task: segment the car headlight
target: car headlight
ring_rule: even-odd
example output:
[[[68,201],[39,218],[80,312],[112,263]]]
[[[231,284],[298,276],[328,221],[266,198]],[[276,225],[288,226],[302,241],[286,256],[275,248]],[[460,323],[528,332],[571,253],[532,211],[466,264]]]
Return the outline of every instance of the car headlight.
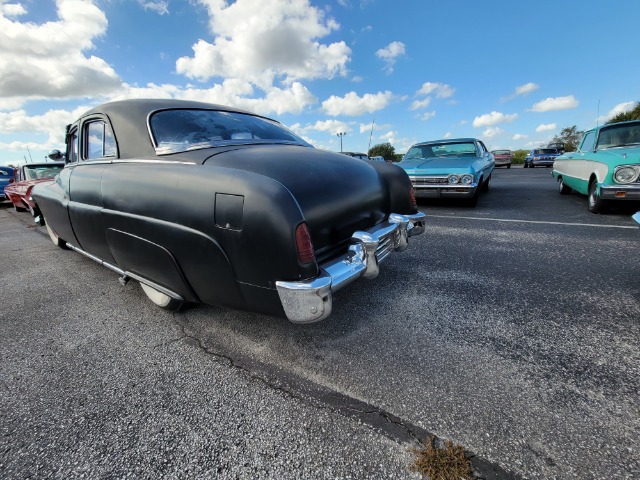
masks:
[[[459,183],[460,179],[459,175],[458,175],[453,174],[448,176],[448,183],[451,184],[455,184]]]
[[[635,182],[638,178],[640,171],[640,167],[632,166],[622,166],[615,169],[613,177],[615,182],[624,184]]]
[[[473,176],[469,174],[466,174],[461,177],[461,183],[465,185],[470,185],[473,181]]]

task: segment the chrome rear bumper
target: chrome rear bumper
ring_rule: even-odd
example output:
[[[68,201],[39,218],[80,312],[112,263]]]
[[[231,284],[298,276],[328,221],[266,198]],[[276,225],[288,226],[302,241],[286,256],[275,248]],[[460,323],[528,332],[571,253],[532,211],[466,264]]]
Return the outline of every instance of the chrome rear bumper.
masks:
[[[320,265],[320,275],[312,280],[292,282],[276,281],[276,287],[287,318],[293,323],[313,323],[324,319],[329,316],[332,310],[332,293],[361,277],[372,279],[378,276],[380,262],[393,252],[399,252],[407,249],[409,237],[425,233],[425,214],[420,212],[412,215],[391,214],[388,220],[366,231],[356,231],[351,238],[351,243],[346,254]]]

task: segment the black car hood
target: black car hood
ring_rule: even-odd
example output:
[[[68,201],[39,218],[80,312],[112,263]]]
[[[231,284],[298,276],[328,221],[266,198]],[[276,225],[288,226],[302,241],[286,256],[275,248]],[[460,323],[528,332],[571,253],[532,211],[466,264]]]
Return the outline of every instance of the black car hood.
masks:
[[[268,177],[283,184],[295,197],[308,224],[316,251],[347,240],[355,230],[367,229],[380,222],[389,214],[390,192],[384,180],[375,168],[365,161],[336,153],[308,147],[287,145],[252,145],[226,150],[208,157],[203,164],[248,171]]]

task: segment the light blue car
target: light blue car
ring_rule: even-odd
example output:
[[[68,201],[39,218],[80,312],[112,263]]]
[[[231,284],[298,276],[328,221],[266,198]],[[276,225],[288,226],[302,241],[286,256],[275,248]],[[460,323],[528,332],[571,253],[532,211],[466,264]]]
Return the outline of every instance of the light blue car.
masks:
[[[560,194],[567,195],[574,191],[588,196],[588,210],[593,213],[604,213],[613,202],[636,201],[640,200],[640,120],[602,125],[584,132],[581,142],[576,152],[568,152],[556,158],[552,174],[558,181]]]
[[[457,138],[423,142],[413,145],[404,156],[402,161],[398,165],[406,171],[412,183],[417,198],[456,198],[465,199],[468,206],[475,206],[481,191],[488,191],[490,184],[492,172],[495,166],[495,160],[482,141],[472,138]]]

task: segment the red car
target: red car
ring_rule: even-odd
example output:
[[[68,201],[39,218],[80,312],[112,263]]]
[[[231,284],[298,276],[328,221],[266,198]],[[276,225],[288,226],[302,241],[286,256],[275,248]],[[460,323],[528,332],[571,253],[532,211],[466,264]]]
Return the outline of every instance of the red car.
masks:
[[[505,166],[510,169],[513,159],[513,153],[509,150],[495,150],[491,152],[494,157],[496,167]]]
[[[57,175],[65,166],[65,162],[48,162],[44,163],[29,163],[21,166],[15,169],[14,174],[15,181],[5,187],[5,194],[12,203],[16,211],[21,211],[32,210],[34,206],[30,198],[32,188],[37,184],[49,180]]]

